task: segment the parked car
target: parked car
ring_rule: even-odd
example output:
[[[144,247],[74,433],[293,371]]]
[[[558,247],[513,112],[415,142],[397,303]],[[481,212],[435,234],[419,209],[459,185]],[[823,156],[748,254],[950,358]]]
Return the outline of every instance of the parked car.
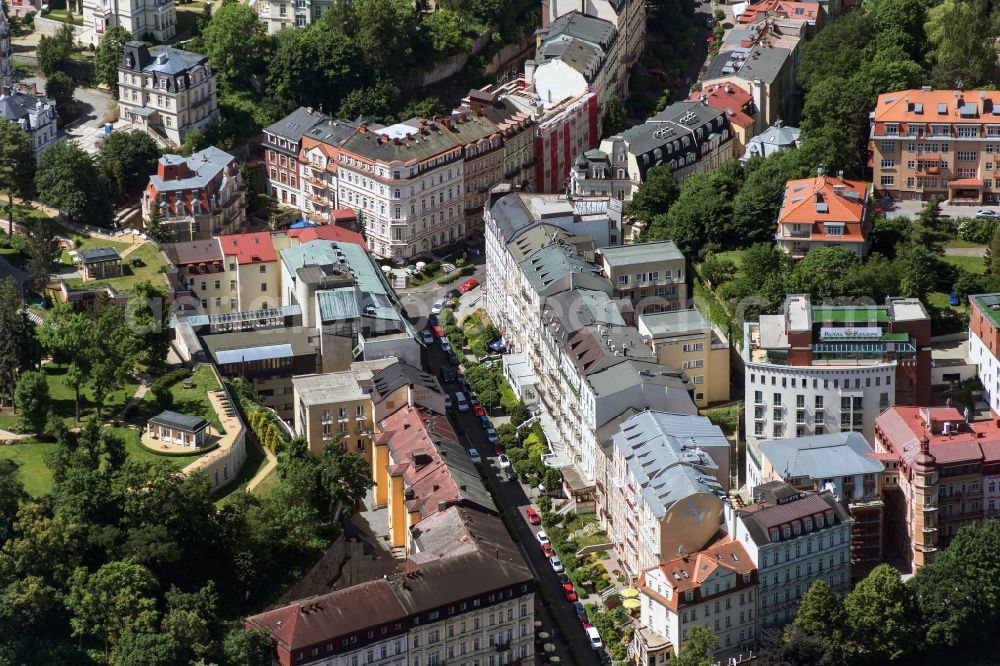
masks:
[[[486,417],[485,410],[480,403],[476,402],[473,405],[473,409],[476,415],[480,417]]]
[[[474,449],[469,449],[469,454],[470,458],[474,464],[479,464],[482,462],[481,457],[478,452]]]
[[[505,454],[500,454],[497,458],[498,464],[501,469],[512,466],[509,460]]]
[[[528,507],[525,511],[526,517],[529,523],[535,525],[540,524],[541,521],[540,516],[537,511],[534,507]]]
[[[441,379],[444,383],[452,383],[456,381],[457,376],[455,372],[452,368],[446,366],[442,366],[439,372]]]
[[[487,440],[494,448],[496,455],[498,455],[505,452],[503,448],[499,443],[499,439],[497,431],[491,425],[487,425],[484,429],[486,434]]]
[[[446,338],[439,338],[438,342],[442,350],[447,353],[451,351],[451,347],[450,344]]]
[[[504,469],[503,471],[508,481],[515,481],[516,475],[512,467],[512,466]]]
[[[581,623],[587,624],[588,620],[588,617],[584,606],[582,602],[576,601],[573,605],[577,616]]]
[[[438,315],[444,307],[444,299],[439,299],[433,303],[431,310],[431,315]]]
[[[421,334],[422,336],[422,340],[425,345],[432,345],[434,341],[434,337],[431,331],[424,329]]]
[[[550,543],[542,543],[540,547],[543,553],[547,557],[554,557],[555,555],[554,549]]]
[[[494,442],[490,441],[493,447],[494,455],[498,456],[506,453],[505,447],[498,441]],[[488,436],[488,442],[489,440],[489,434]]]
[[[457,356],[454,351],[448,350],[447,354],[450,365],[459,365],[459,361]]]
[[[567,601],[573,602],[577,601],[577,595],[573,586],[571,583],[563,584],[564,595]]]
[[[480,416],[480,423],[482,427],[486,430],[492,427],[489,417],[485,415]]]
[[[462,392],[455,392],[455,403],[459,412],[469,412],[469,405],[467,400],[465,396]]]
[[[536,538],[539,543],[549,543],[549,538],[544,530],[540,530],[540,531],[536,533]]]
[[[600,635],[597,629],[590,625],[586,625],[584,628],[592,648],[596,650],[602,648],[603,646]]]
[[[444,404],[447,410],[451,408],[453,404],[452,400],[450,396],[446,394],[444,397]]]
[[[434,325],[433,330],[434,334],[439,338],[445,338],[446,336],[445,332],[442,326],[438,325]]]
[[[474,278],[471,278],[465,282],[461,285],[459,289],[461,293],[466,293],[477,287],[480,284],[478,280]]]
[[[1000,213],[996,211],[988,209],[983,209],[976,212],[976,218],[981,219],[992,219],[1000,217]]]
[[[560,573],[564,572],[564,567],[561,561],[558,556],[554,556],[549,559],[550,564],[552,568],[556,573]]]

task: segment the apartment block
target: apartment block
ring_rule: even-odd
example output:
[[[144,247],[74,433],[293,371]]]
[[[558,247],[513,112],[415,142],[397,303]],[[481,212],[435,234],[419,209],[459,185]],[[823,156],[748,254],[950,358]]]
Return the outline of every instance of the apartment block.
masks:
[[[470,112],[478,117],[482,117],[497,127],[503,137],[503,176],[501,180],[509,182],[519,189],[523,189],[531,184],[534,178],[534,147],[535,125],[533,119],[527,112],[500,95],[493,89],[488,87],[481,90],[471,90],[460,106],[455,111],[459,113]]]
[[[234,232],[246,222],[246,206],[243,182],[235,157],[213,146],[195,153],[187,158],[179,155],[167,154],[158,159],[156,174],[150,177],[141,201],[143,217],[148,220],[154,207],[159,208],[163,227],[168,230],[173,241],[205,240],[215,236]]]
[[[644,50],[647,15],[646,4],[637,0],[626,0],[622,2],[613,2],[609,0],[588,0],[584,2],[570,2],[566,0],[545,0],[542,4],[542,25],[543,29],[551,25],[561,17],[574,12],[580,12],[588,16],[598,18],[611,23],[616,29],[620,39],[622,53],[618,66],[617,76],[621,79],[627,79],[631,68],[638,60]]]
[[[852,573],[855,579],[860,579],[875,566],[885,560],[883,552],[884,530],[884,503],[882,497],[882,478],[885,467],[861,433],[855,432],[842,432],[788,439],[765,441],[760,446],[763,467],[760,471],[760,477],[765,484],[774,481],[786,482],[798,490],[829,490],[853,518],[851,541]]]
[[[762,482],[755,470],[761,469],[759,443],[766,439],[780,439],[845,431],[862,432],[867,439],[873,438],[876,416],[893,405],[926,405],[930,403],[930,319],[921,303],[916,299],[890,298],[885,305],[813,305],[808,295],[788,295],[781,314],[761,315],[758,322],[744,324],[744,346],[747,455],[747,484],[754,486]]]
[[[775,241],[784,252],[795,258],[800,258],[813,249],[838,245],[864,259],[870,249],[869,188],[867,183],[844,179],[842,170],[833,178],[825,174],[823,169],[819,168],[815,177],[787,181],[781,207],[778,216],[778,226]]]
[[[576,91],[589,90],[596,92],[598,109],[602,113],[611,97],[627,98],[628,75],[621,77],[621,44],[614,23],[575,10],[561,16],[536,32],[537,51],[534,59],[525,62],[525,77],[532,80],[540,97],[552,100],[560,99]]]
[[[637,330],[626,322],[632,315],[631,302],[613,297],[613,286],[597,265],[588,260],[597,242],[596,234],[576,235],[577,217],[562,212],[547,217],[547,206],[536,207],[530,195],[505,193],[498,188],[485,216],[487,273],[483,304],[511,353],[523,355],[531,369],[520,376],[537,378],[533,389],[540,399],[541,424],[552,449],[546,463],[561,470],[566,497],[573,499],[578,511],[599,510],[602,522],[607,520],[607,508],[602,506],[607,486],[607,440],[598,433],[629,410],[655,409],[678,414],[693,414],[696,410],[691,400],[694,387],[682,371],[658,364]],[[608,219],[593,222],[607,229]]]
[[[878,417],[875,428],[875,444],[887,467],[896,472],[885,486],[887,543],[893,554],[903,560],[914,573],[933,560],[937,552],[947,547],[953,537],[962,527],[982,524],[985,519],[1000,516],[1000,424],[996,420],[970,421],[955,408],[894,407]]]
[[[753,96],[743,88],[729,83],[706,86],[690,95],[689,100],[705,103],[712,107],[725,113],[734,135],[734,154],[738,155],[742,153],[750,141],[755,135],[758,124],[756,120],[757,110],[754,104]]]
[[[689,376],[695,388],[694,401],[699,408],[704,408],[713,403],[725,402],[730,399],[730,342],[720,329],[694,308],[667,312],[641,314],[637,316],[637,327],[643,339],[653,352],[658,362],[664,365],[681,369]]]
[[[619,423],[618,432],[611,438],[613,446],[610,463],[612,479],[607,496],[609,538],[615,543],[615,556],[629,576],[636,577],[643,571],[678,556],[697,552],[706,546],[717,532],[723,515],[723,502],[729,489],[730,445],[720,428],[702,416],[643,411]]]
[[[367,664],[386,666],[444,664],[511,664],[526,666],[534,663],[535,580],[498,516],[478,509],[453,506],[425,518],[414,526],[413,551],[406,559],[405,571],[296,601],[247,618],[246,627],[267,633],[273,640],[273,662],[281,666],[305,666]]]
[[[725,111],[714,108],[706,102],[675,102],[643,123],[602,141],[599,150],[581,150],[576,152],[572,168],[568,170],[570,191],[574,194],[588,196],[613,196],[624,201],[629,200],[644,180],[649,169],[661,165],[669,165],[680,182],[690,174],[712,170],[736,155],[734,137],[730,122]]]
[[[319,20],[325,10],[334,3],[329,0],[268,0],[257,3],[256,7],[260,20],[266,25],[268,34],[274,34],[284,28],[300,29],[308,26]]]
[[[201,241],[165,243],[162,248],[173,266],[166,274],[174,312],[181,316],[196,313],[215,315],[267,309],[280,301],[280,273],[277,269],[277,253],[281,250],[315,240],[350,243],[365,247],[362,236],[337,226],[326,225],[271,232],[258,232],[225,235]]]
[[[314,127],[322,122],[330,120],[327,116],[311,108],[299,107],[289,115],[264,129],[264,147],[263,152],[268,181],[268,193],[281,204],[296,208],[300,207],[302,195],[299,159],[303,136]]]
[[[133,128],[151,132],[176,145],[180,145],[188,132],[195,129],[204,130],[219,118],[216,77],[206,56],[170,47],[156,47],[152,51],[141,41],[126,42],[122,61],[118,69],[119,99],[119,117],[131,121]]]
[[[356,215],[348,209],[342,209],[338,200],[338,165],[341,146],[357,128],[355,124],[339,120],[322,120],[302,134],[298,157],[301,197],[297,199],[298,206],[308,222],[316,224],[339,224],[357,231]],[[276,155],[279,166],[273,169],[280,170],[280,155]]]
[[[933,90],[930,86],[880,95],[871,117],[870,149],[872,154],[873,185],[879,195],[904,200],[927,200],[933,197],[941,197],[953,203],[974,205],[999,201],[1000,183],[994,176],[996,155],[1000,153],[1000,91]]]
[[[464,159],[465,197],[463,208],[465,219],[465,234],[471,234],[482,231],[483,217],[483,208],[491,188],[504,179],[505,169],[504,140],[502,130],[485,116],[473,113],[455,113],[439,120],[461,142]]]
[[[463,147],[461,141],[442,124],[421,119],[415,119],[387,127],[362,125],[342,146],[338,168],[339,204],[356,210],[364,221],[363,228],[370,248],[375,255],[400,261],[450,245],[465,237]]]
[[[597,249],[595,259],[614,287],[613,296],[617,299],[628,299],[636,315],[683,309],[687,306],[688,298],[685,271],[686,259],[672,240],[601,248]]]
[[[983,396],[993,413],[1000,414],[1000,294],[970,295],[968,359],[977,366],[977,375],[983,388]]]
[[[756,565],[758,577],[758,608],[760,629],[777,628],[793,620],[801,598],[813,582],[823,579],[836,593],[845,594],[851,589],[850,543],[853,519],[829,491],[802,492],[778,481],[755,488],[753,503],[740,508],[727,504],[725,508],[726,530],[733,540],[739,542]]]
[[[301,375],[292,378],[294,413],[293,430],[297,436],[305,437],[311,452],[320,456],[326,444],[337,439],[345,450],[352,451],[364,456],[371,462],[371,441],[374,431],[374,407],[371,388],[372,371],[362,365],[355,369],[352,364],[352,370],[334,373]]]
[[[101,37],[107,29],[114,27],[122,27],[138,40],[164,42],[173,39],[176,33],[176,10],[174,0],[82,0],[82,19],[85,30],[76,38],[82,43],[97,46]]]
[[[757,567],[742,545],[727,537],[699,551],[672,558],[643,572],[639,579],[640,618],[628,651],[637,664],[652,665],[667,662],[683,649],[689,630],[696,626],[706,627],[719,641],[714,657],[724,663],[728,658],[749,653],[758,643],[758,588]]]

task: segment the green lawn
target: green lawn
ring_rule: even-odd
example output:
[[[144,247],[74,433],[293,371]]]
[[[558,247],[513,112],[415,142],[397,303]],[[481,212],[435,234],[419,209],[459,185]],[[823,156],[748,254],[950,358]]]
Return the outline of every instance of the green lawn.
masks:
[[[229,483],[221,488],[216,498],[215,505],[220,508],[228,503],[235,496],[246,491],[246,486],[266,463],[267,459],[257,446],[246,443],[247,457],[239,474]],[[267,478],[269,481],[271,476],[277,477],[273,470]],[[259,486],[256,495],[260,495],[259,489],[263,486]],[[267,483],[265,480],[262,484]]]
[[[205,453],[194,452],[190,455],[166,456],[158,455],[148,449],[141,444],[139,431],[134,428],[120,427],[108,429],[113,433],[124,439],[129,457],[137,461],[153,463],[165,462],[169,465],[179,470],[193,462]]]
[[[949,304],[949,296],[947,293],[939,292],[932,292],[927,295],[927,303],[931,306],[940,309],[950,309],[962,313],[966,312],[967,307],[964,301],[956,307]]]
[[[175,37],[173,41],[181,41],[189,38],[199,18],[204,15],[204,4],[195,2],[185,4],[176,4],[176,22]]]
[[[984,247],[983,245],[966,241],[956,237],[948,240],[942,245],[946,248],[980,248]]]
[[[66,368],[51,363],[43,365],[49,385],[51,407],[55,414],[60,417],[71,427],[75,426],[74,413],[74,390],[66,383]],[[123,407],[127,399],[136,393],[137,384],[128,384],[116,390],[106,397],[101,416],[105,418],[111,416]],[[80,418],[81,422],[96,414],[96,403],[94,399],[92,387],[88,384],[81,389],[80,412]]]
[[[983,274],[985,271],[984,261],[982,257],[968,256],[957,256],[947,255],[942,258],[948,263],[961,268],[973,274]]]
[[[52,489],[53,480],[51,470],[45,465],[45,459],[48,454],[55,451],[58,446],[54,443],[43,443],[30,440],[17,444],[0,446],[0,458],[15,460],[19,467],[19,476],[27,492],[34,497],[38,497],[47,493]]]
[[[720,252],[715,255],[720,258],[728,259],[734,263],[739,269],[742,265],[742,255],[745,250],[732,250],[728,251]]]
[[[172,405],[168,408],[174,411],[194,416],[200,416],[208,420],[217,431],[222,432],[222,427],[217,414],[213,410],[206,395],[209,390],[214,390],[221,388],[215,378],[209,366],[201,366],[191,378],[192,388],[185,388],[185,381],[179,381],[171,387]],[[147,392],[138,407],[129,418],[130,422],[143,428],[148,420],[163,410],[158,404],[151,392]]]
[[[0,256],[4,257],[11,265],[19,268],[24,269],[26,260],[24,256],[18,251],[9,247],[0,247]]]
[[[71,19],[69,12],[65,9],[51,9],[45,17],[58,21],[74,25],[83,26],[83,20],[81,16],[76,14],[73,14]]]
[[[278,483],[279,479],[277,471],[277,467],[275,467],[257,486],[252,493],[255,496],[260,498],[267,497]]]
[[[84,289],[102,286],[110,286],[119,291],[127,291],[142,281],[149,281],[155,286],[163,288],[164,284],[162,270],[167,263],[160,250],[152,243],[147,242],[123,259],[123,276],[101,280],[93,280],[71,279],[66,282],[71,289]],[[80,247],[84,249],[91,247],[113,247],[121,252],[130,244],[96,240],[89,240]],[[132,262],[133,258],[138,258],[143,265],[133,266]]]

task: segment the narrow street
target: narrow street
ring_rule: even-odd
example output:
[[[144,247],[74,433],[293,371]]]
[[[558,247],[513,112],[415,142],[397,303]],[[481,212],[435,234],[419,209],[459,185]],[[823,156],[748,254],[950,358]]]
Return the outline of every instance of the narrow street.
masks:
[[[497,458],[487,440],[479,418],[471,411],[455,414],[455,418],[464,433],[460,436],[466,445],[479,453],[488,482],[495,488],[494,498],[500,511],[509,518],[508,526],[514,529],[513,537],[517,542],[526,562],[533,572],[543,592],[536,597],[536,618],[543,623],[541,629],[552,637],[547,641],[554,644],[561,663],[582,666],[596,666],[602,663],[601,655],[591,647],[571,603],[563,597],[561,587],[548,559],[542,552],[535,536],[536,529],[527,522],[524,512],[527,507],[532,505],[527,488],[515,481],[509,481],[500,475]],[[428,350],[427,365],[429,371],[450,365],[445,354],[436,343]],[[445,391],[453,397],[456,391],[462,390],[460,380],[450,384],[442,384]],[[547,608],[542,595],[551,600],[551,608]]]

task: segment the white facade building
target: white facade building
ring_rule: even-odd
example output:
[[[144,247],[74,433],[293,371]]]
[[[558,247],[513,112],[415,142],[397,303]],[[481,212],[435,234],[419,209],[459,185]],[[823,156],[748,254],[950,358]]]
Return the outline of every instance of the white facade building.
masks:
[[[203,130],[219,118],[216,77],[206,56],[169,47],[160,47],[150,51],[142,41],[126,42],[123,58],[118,70],[119,92],[119,112],[122,119],[132,121],[134,129],[151,131],[177,145],[182,143],[186,134],[194,129]]]
[[[172,39],[176,33],[176,12],[174,0],[83,0],[83,23],[86,29],[78,38],[82,42],[96,46],[107,29],[118,26],[125,28],[135,39],[162,42]]]
[[[379,129],[364,126],[342,143],[338,168],[338,201],[340,206],[355,209],[369,246],[375,255],[400,261],[450,245],[465,237],[463,188],[464,180],[462,143],[445,127],[434,122],[417,119]]]
[[[267,27],[268,34],[273,34],[286,27],[293,28],[304,28],[319,20],[325,10],[334,3],[330,0],[256,0],[254,4],[260,19]]]
[[[16,123],[27,133],[36,157],[58,137],[56,108],[52,101],[44,97],[14,92],[13,84],[14,68],[12,58],[12,50],[9,39],[10,33],[8,20],[0,6],[0,122],[7,121]]]
[[[794,619],[799,602],[811,584],[817,580],[824,580],[835,592],[843,594],[851,589],[851,529],[854,521],[830,492],[802,493],[783,483],[773,482],[755,489],[755,502],[740,510],[726,505],[726,529],[733,539],[740,543],[757,566],[758,580],[760,626],[780,626]]]

